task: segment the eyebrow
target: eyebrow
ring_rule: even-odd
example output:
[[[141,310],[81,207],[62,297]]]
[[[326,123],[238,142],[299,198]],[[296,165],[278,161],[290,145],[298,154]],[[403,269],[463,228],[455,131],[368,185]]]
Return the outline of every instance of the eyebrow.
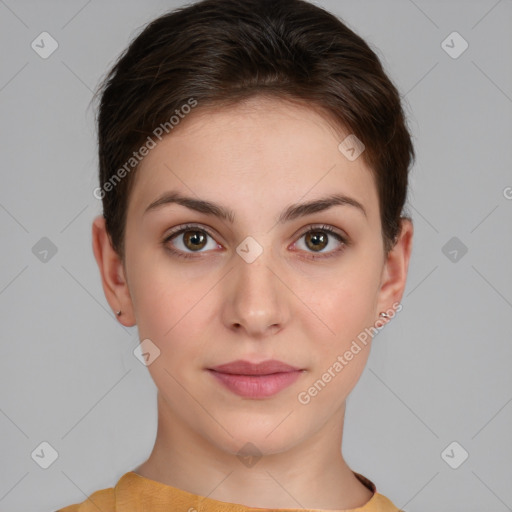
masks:
[[[329,209],[335,206],[349,206],[353,207],[367,218],[367,213],[364,207],[360,202],[353,198],[343,194],[331,194],[331,195],[304,203],[298,203],[288,206],[280,215],[277,222],[281,224],[298,218]],[[231,210],[221,205],[210,201],[184,196],[178,192],[174,191],[170,191],[163,194],[149,205],[144,211],[144,215],[149,212],[157,210],[166,205],[174,204],[178,204],[201,213],[218,217],[233,223],[235,219],[235,213]]]

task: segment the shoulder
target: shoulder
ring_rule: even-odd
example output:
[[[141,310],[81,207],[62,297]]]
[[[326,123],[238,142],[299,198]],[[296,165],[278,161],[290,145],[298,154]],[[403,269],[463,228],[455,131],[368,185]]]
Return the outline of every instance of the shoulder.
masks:
[[[67,506],[54,512],[98,512],[99,509],[102,512],[115,512],[115,495],[114,488],[106,488],[108,489],[99,490],[90,495],[85,501]]]
[[[368,505],[372,504],[367,509],[363,507],[362,511],[369,512],[405,512],[405,511],[396,507],[390,499],[380,493],[376,492],[373,498]]]
[[[395,506],[391,500],[378,492],[375,483],[360,473],[354,472],[355,476],[369,489],[373,492],[373,495],[367,504],[362,507],[353,510],[352,512],[407,512]]]

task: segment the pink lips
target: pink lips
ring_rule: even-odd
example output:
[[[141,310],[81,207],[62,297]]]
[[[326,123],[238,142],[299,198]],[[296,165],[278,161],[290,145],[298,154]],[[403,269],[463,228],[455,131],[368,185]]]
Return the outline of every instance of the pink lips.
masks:
[[[239,360],[230,363],[217,366],[212,368],[208,368],[211,374],[230,390],[238,395],[250,398],[265,398],[273,395],[292,384],[302,374],[303,370],[286,364],[280,361],[274,360],[268,360],[258,364],[254,364],[247,361]]]

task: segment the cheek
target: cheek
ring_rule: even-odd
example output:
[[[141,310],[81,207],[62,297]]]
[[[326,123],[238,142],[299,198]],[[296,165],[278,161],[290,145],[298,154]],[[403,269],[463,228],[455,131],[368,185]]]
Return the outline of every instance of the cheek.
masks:
[[[357,265],[347,266],[341,272],[332,274],[321,284],[320,282],[304,290],[304,296],[309,297],[308,303],[328,329],[322,329],[326,334],[322,336],[327,346],[334,346],[338,348],[345,344],[367,327],[374,324],[379,278],[379,270],[374,262],[361,260]]]
[[[148,276],[141,288],[136,292],[136,304],[138,319],[138,327],[140,335],[145,337],[154,338],[162,345],[171,344],[173,339],[180,337],[184,332],[188,333],[187,339],[194,339],[194,331],[200,327],[195,320],[198,313],[201,309],[199,306],[201,299],[205,294],[205,286],[195,286],[191,283],[184,285],[177,279],[152,278]]]
[[[309,322],[309,338],[314,341],[314,363],[311,378],[309,382],[311,394],[305,390],[305,398],[316,396],[314,400],[319,411],[339,407],[356,384],[364,369],[370,352],[371,336],[365,330],[375,323],[375,311],[380,270],[375,259],[355,258],[326,284],[323,295],[317,289],[311,296],[314,304],[311,308],[316,312],[328,329],[324,328],[316,319]]]
[[[208,338],[204,336],[212,320],[211,316],[215,314],[214,293],[208,291],[214,287],[216,281],[212,273],[198,274],[161,260],[157,262],[154,257],[150,262],[144,263],[142,257],[132,261],[133,278],[130,284],[140,340],[149,339],[160,349],[163,361],[172,362],[172,367],[179,368],[183,361],[190,361],[195,355],[201,353],[202,345]]]
[[[311,345],[311,355],[313,362],[311,375],[302,391],[299,402],[303,404],[314,404],[318,417],[326,418],[334,410],[341,406],[358,381],[365,367],[370,352],[371,338],[365,330],[373,324],[375,292],[375,280],[367,274],[352,273],[349,277],[345,276],[341,284],[331,289],[329,294],[324,294],[315,301],[314,309],[326,328],[313,316],[308,324],[308,338],[313,341]]]

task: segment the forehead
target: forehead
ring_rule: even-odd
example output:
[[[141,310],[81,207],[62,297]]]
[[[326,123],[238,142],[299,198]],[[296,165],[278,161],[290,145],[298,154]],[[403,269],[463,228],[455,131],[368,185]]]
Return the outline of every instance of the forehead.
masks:
[[[179,190],[184,194],[232,205],[235,211],[253,203],[265,204],[266,210],[280,203],[295,203],[302,199],[311,200],[329,193],[342,193],[352,196],[365,205],[370,220],[378,214],[378,199],[374,180],[362,157],[351,161],[337,148],[349,132],[329,121],[325,116],[303,104],[270,98],[252,98],[251,100],[228,107],[210,107],[201,109],[200,104],[180,121],[180,125],[155,146],[143,159],[137,169],[130,200],[129,209],[139,214],[165,190]]]

